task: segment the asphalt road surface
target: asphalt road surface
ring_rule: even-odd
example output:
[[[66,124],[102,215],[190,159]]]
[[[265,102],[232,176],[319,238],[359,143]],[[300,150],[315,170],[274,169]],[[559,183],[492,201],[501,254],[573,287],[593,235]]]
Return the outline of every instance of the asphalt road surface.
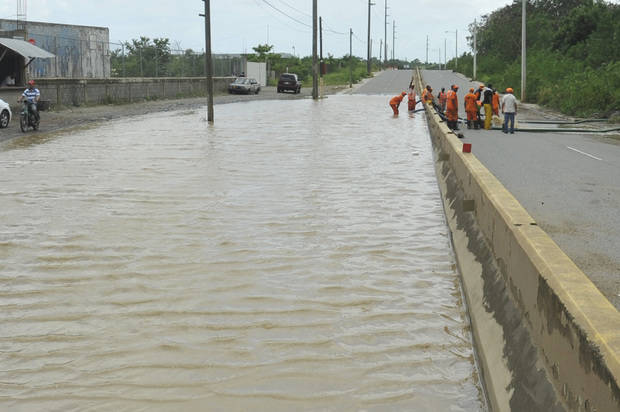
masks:
[[[505,134],[498,130],[468,130],[461,125],[461,131],[465,136],[464,141],[472,143],[472,152],[504,185],[520,202],[538,223],[584,272],[613,304],[620,310],[620,187],[620,141],[601,134],[517,132],[513,135]],[[470,88],[479,84],[451,71],[422,71],[423,84],[430,84],[435,94],[444,86],[447,91],[452,83],[459,85],[459,116],[464,117],[463,98]],[[527,105],[524,111],[520,107],[517,119],[550,118],[552,114],[544,112],[532,105]],[[564,118],[557,113],[555,118]]]
[[[407,91],[409,85],[412,78],[413,72],[412,70],[387,70],[379,73],[373,78],[365,82],[354,90],[353,94],[386,95],[390,95],[390,96],[399,94],[403,91]],[[400,106],[406,110],[406,98]],[[389,98],[386,102],[386,107],[389,113],[391,109],[390,109],[388,104]]]

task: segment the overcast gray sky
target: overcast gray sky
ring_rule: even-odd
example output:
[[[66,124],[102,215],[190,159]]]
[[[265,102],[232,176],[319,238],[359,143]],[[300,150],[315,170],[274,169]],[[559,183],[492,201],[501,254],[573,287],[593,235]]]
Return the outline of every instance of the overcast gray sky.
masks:
[[[140,36],[169,38],[174,48],[204,50],[204,20],[197,15],[204,11],[204,2],[199,0],[20,0],[27,3],[27,19],[33,21],[109,27],[111,42],[127,41]],[[267,43],[274,45],[275,52],[288,52],[303,56],[310,55],[312,50],[312,0],[211,0],[213,51],[219,53],[234,53],[251,52],[254,45]],[[478,18],[512,2],[508,0],[388,0],[388,55],[391,56],[392,22],[396,21],[396,58],[426,60],[426,36],[429,35],[429,61],[444,59],[444,44],[448,60],[454,56],[456,37],[454,31],[458,31],[458,54],[470,49],[466,41],[468,24]],[[368,0],[318,0],[319,15],[324,19],[323,55],[330,53],[338,57],[349,53],[349,27],[354,31],[353,55],[366,57],[367,20]],[[385,0],[372,0],[377,4],[372,7],[371,19],[373,46],[373,55],[378,57],[380,40],[384,38],[384,20]],[[1,0],[0,7],[0,18],[15,18],[18,0]]]

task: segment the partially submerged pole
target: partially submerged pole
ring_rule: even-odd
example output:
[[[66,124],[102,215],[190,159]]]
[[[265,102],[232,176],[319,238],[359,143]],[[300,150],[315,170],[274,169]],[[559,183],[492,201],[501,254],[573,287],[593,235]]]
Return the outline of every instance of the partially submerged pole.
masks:
[[[318,74],[317,41],[317,0],[313,0],[313,58],[312,62],[313,84],[313,89],[312,93],[313,99],[317,100],[319,98],[318,91]]]
[[[352,39],[353,35],[352,28],[350,28],[350,44],[349,63],[350,74],[349,79],[349,87],[352,88],[353,67],[352,50]]]
[[[213,94],[214,87],[213,86],[213,69],[211,49],[210,11],[210,0],[203,0],[205,4],[205,10],[204,14],[199,14],[205,18],[205,67],[207,87],[207,104],[208,108],[207,117],[208,122],[213,123],[214,121]]]

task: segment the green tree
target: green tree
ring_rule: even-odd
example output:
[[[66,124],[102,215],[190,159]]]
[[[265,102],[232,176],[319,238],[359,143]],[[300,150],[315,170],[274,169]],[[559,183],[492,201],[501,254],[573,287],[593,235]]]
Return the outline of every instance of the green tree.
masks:
[[[123,54],[123,48],[115,50],[111,56],[111,63],[114,73],[118,75],[125,75],[129,77],[155,77],[168,75],[168,65],[171,60],[170,41],[166,38],[157,38],[152,41],[147,37],[142,36],[138,39],[133,39],[129,42],[124,42],[124,57]]]

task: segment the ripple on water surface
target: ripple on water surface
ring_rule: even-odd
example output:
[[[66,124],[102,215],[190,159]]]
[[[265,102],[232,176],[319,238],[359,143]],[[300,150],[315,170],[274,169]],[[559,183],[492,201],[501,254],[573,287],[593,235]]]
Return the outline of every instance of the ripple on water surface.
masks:
[[[35,135],[1,144],[0,314],[0,408],[14,410],[176,410],[362,410],[482,411],[469,331],[435,177],[426,124],[422,116],[391,118],[384,96],[334,96],[321,101],[269,101],[216,106],[216,124],[207,127],[203,111],[163,113],[107,123],[91,130],[44,138]]]

